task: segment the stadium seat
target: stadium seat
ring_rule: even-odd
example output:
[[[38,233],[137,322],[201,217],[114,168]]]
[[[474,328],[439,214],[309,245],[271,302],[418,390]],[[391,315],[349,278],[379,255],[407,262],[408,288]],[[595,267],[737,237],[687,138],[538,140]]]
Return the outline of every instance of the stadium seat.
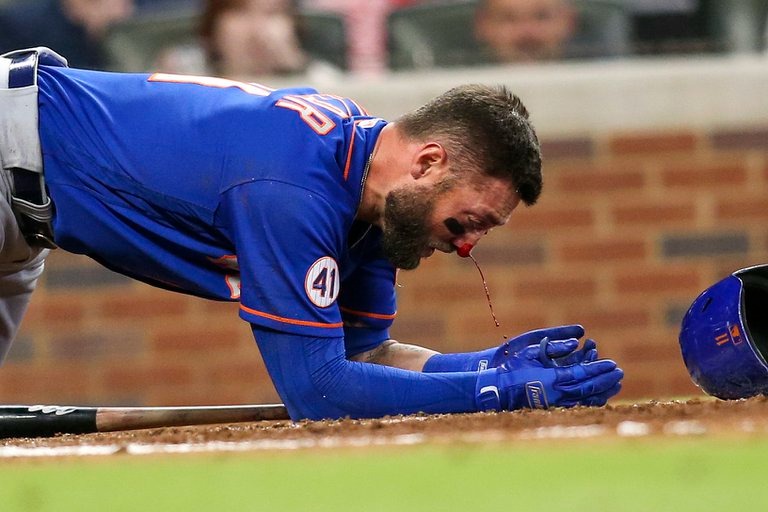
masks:
[[[347,32],[343,16],[337,13],[304,10],[299,12],[299,33],[304,49],[312,58],[327,62],[342,70],[348,70],[347,55]]]
[[[715,48],[721,51],[733,53],[751,53],[766,50],[766,35],[768,16],[768,0],[720,0],[708,3],[707,18],[707,23]]]

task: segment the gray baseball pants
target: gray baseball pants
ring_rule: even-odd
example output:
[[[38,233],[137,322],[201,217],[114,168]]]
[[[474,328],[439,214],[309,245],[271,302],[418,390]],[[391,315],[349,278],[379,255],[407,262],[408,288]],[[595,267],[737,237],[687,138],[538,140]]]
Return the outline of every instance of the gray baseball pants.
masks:
[[[42,159],[37,131],[37,86],[20,89],[8,89],[8,59],[0,58],[0,335],[0,363],[4,360],[16,335],[38,280],[43,271],[45,258],[49,253],[48,249],[30,247],[20,229],[11,207],[12,184],[8,169],[13,167],[42,168]]]

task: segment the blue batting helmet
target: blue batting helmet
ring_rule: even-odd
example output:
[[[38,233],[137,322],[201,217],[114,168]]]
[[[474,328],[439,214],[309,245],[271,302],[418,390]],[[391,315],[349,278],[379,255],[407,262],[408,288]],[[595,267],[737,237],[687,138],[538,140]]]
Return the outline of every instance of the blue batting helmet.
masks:
[[[768,299],[768,265],[759,265],[739,270],[705,290],[693,303],[683,319],[679,340],[684,361],[693,381],[706,393],[724,399],[735,399],[744,398],[768,392]]]

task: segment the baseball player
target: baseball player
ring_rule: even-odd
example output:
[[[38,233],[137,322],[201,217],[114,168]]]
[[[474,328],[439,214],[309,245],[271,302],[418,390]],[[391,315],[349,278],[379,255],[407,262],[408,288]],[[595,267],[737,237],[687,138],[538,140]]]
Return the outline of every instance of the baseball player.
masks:
[[[585,331],[577,325],[535,331],[483,352],[447,355],[391,340],[388,331],[396,312],[394,286],[397,268],[412,269],[435,251],[467,253],[487,231],[506,222],[519,203],[533,204],[541,193],[540,148],[522,102],[504,88],[474,85],[455,88],[392,123],[368,115],[355,101],[301,88],[276,90],[260,85],[215,78],[157,74],[120,74],[67,68],[65,60],[46,48],[8,53],[0,62],[0,157],[3,163],[3,260],[7,265],[1,286],[6,302],[0,351],[6,352],[50,248],[88,255],[110,269],[158,287],[214,300],[239,301],[241,318],[250,323],[268,371],[292,418],[377,417],[390,414],[467,412],[553,406],[602,405],[619,391],[622,372],[613,360],[598,360],[594,342],[578,343]]]

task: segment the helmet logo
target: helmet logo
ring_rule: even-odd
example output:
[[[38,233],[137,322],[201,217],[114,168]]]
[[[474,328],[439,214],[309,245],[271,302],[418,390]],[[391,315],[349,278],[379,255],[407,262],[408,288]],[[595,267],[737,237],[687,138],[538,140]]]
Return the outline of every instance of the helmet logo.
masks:
[[[721,346],[731,341],[735,345],[742,343],[742,336],[738,325],[733,325],[729,326],[726,324],[725,326],[715,329],[715,342],[717,346]]]

